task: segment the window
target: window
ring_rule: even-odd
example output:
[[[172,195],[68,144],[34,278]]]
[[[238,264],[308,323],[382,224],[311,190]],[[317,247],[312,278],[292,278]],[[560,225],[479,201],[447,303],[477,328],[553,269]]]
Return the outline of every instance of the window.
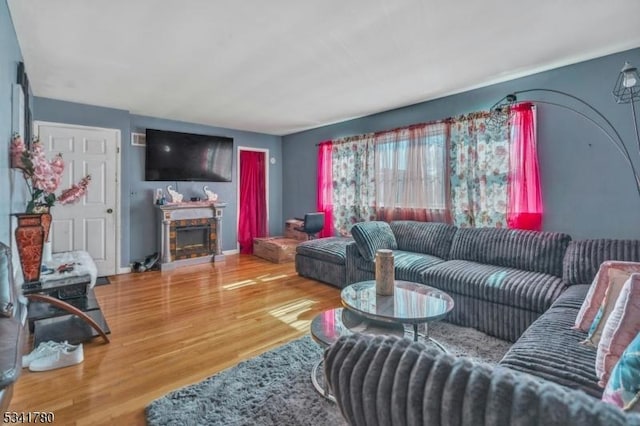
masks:
[[[377,207],[388,209],[417,209],[440,210],[446,209],[447,183],[446,169],[447,127],[443,122],[433,124],[421,125],[384,133],[376,136],[375,146],[376,186]]]

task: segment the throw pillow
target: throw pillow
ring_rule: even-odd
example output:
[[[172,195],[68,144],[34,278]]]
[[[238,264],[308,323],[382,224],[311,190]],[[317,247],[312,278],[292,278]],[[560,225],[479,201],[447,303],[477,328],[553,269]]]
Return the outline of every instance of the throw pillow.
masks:
[[[600,380],[599,385],[604,387],[608,381],[613,368],[626,348],[640,331],[640,273],[635,273],[626,281],[613,309],[604,327],[597,352],[596,363],[596,374]]]
[[[605,296],[590,328],[587,339],[582,343],[596,348],[599,344],[603,329],[610,315],[613,310],[624,285],[631,274],[618,269],[608,269],[609,283],[605,293]]]
[[[388,223],[379,221],[373,221],[369,222],[361,222],[354,225],[351,230],[352,235],[355,242],[362,257],[369,261],[374,261],[377,249],[386,249],[397,250],[397,243],[393,231]]]
[[[615,405],[627,411],[640,412],[640,405],[638,401],[640,398],[640,334],[638,334],[626,349],[617,364],[615,365],[603,394],[602,400]]]
[[[619,269],[631,273],[636,272],[640,272],[640,263],[635,262],[613,261],[604,261],[601,265],[589,289],[588,293],[576,318],[575,324],[573,328],[587,332],[594,320],[604,298],[609,282],[608,273],[609,269]]]

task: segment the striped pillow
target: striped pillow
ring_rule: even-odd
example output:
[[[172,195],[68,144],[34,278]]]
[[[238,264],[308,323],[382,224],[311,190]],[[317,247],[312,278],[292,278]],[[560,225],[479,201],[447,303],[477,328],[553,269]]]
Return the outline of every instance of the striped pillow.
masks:
[[[361,222],[354,225],[351,230],[352,236],[362,257],[369,261],[374,261],[377,249],[386,249],[397,250],[397,243],[393,231],[388,223],[379,221],[372,221],[370,222]]]
[[[626,348],[640,331],[640,273],[635,273],[626,281],[618,298],[614,308],[606,322],[598,347],[596,361],[596,374],[600,380],[599,385],[604,387],[608,381],[612,370]]]
[[[609,269],[616,269],[624,271],[628,273],[640,272],[640,263],[636,262],[612,261],[604,261],[601,265],[589,289],[588,293],[576,318],[574,328],[586,332],[588,332],[603,302],[609,283]]]
[[[609,282],[603,301],[590,327],[587,339],[581,343],[597,348],[599,344],[605,325],[614,308],[620,294],[631,273],[615,269],[608,270]]]

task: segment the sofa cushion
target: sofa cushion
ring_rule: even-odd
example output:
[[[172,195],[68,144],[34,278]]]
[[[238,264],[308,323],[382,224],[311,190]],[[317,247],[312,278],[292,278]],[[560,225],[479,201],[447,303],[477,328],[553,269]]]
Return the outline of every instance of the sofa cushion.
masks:
[[[609,379],[611,371],[627,347],[640,331],[640,273],[634,273],[626,282],[605,325],[597,350],[596,363],[595,367],[597,376],[600,378],[599,386],[605,387]]]
[[[335,237],[328,237],[330,238],[325,238],[310,240],[298,244],[296,250],[296,254],[306,256],[326,262],[337,264],[345,264],[346,256],[346,245],[353,242],[353,238]]]
[[[571,237],[567,234],[492,228],[459,228],[454,237],[449,259],[457,259],[542,273],[562,277],[563,259]]]
[[[586,338],[586,333],[571,328],[581,303],[587,292],[588,286],[571,286],[547,312],[535,321],[523,334],[502,359],[500,365],[537,376],[571,388],[580,389],[595,397],[600,398],[603,390],[597,384],[598,380],[595,374],[596,349],[584,346],[578,343]]]
[[[542,313],[548,309],[565,287],[565,285],[561,279],[552,275],[462,260],[451,260],[436,265],[425,270],[420,281],[425,284],[449,292],[474,297],[478,299]]]
[[[396,221],[389,223],[397,242],[397,248],[404,251],[428,254],[444,259],[448,258],[453,238],[457,230],[455,226],[446,223],[430,222],[408,221]]]
[[[377,249],[389,249],[394,250],[398,248],[396,240],[392,230],[388,223],[379,221],[373,221],[369,222],[361,222],[356,224],[352,227],[351,232],[361,255],[365,260],[374,261]]]
[[[425,254],[402,251],[403,250],[393,250],[394,257],[395,279],[400,280],[416,282],[420,282],[422,273],[429,268],[445,261],[437,257]],[[375,274],[375,263],[371,261],[367,261],[360,257],[356,262],[358,268]]]
[[[614,269],[608,270],[609,280],[609,284],[605,296],[597,313],[589,329],[587,339],[582,343],[597,348],[600,342],[603,330],[608,319],[614,310],[618,298],[626,282],[629,278],[630,274],[620,270]]]
[[[611,373],[611,377],[606,386],[603,396],[603,401],[610,403],[631,412],[640,412],[640,400],[639,396],[640,382],[640,358],[638,355],[640,352],[640,334],[638,334],[627,347]]]
[[[593,281],[602,263],[609,260],[640,262],[640,240],[590,239],[592,240],[576,240],[569,243],[563,262],[563,278],[569,284],[588,284]]]
[[[589,288],[589,290],[579,311],[576,318],[575,328],[585,331],[589,331],[601,307],[608,289],[610,286],[611,280],[609,274],[611,270],[618,270],[626,272],[630,274],[634,272],[640,272],[640,263],[636,262],[606,261],[601,264],[595,277]]]

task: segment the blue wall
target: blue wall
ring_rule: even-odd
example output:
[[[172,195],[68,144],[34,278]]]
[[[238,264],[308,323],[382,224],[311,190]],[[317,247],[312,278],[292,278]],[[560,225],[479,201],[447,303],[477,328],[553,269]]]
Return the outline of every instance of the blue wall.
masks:
[[[22,57],[6,0],[0,0],[0,153],[0,211],[0,241],[8,245],[11,243],[10,232],[10,213],[24,211],[24,200],[13,196],[11,189],[11,181],[19,176],[15,173],[11,173],[9,167],[9,150],[12,133],[12,86],[17,80],[17,64],[22,61]]]
[[[540,105],[538,111],[538,147],[545,207],[544,230],[568,232],[575,238],[640,238],[640,197],[635,188],[632,175],[623,158],[609,141],[594,125],[568,110],[548,105]],[[488,109],[503,96],[513,91],[535,88],[544,88],[561,90],[581,97],[608,117],[620,133],[640,170],[640,160],[634,134],[630,106],[615,104],[611,91],[625,60],[640,67],[640,48],[581,63],[411,106],[290,135],[283,137],[283,217],[293,217],[315,209],[316,143],[339,137],[383,130]]]
[[[204,197],[202,189],[204,184],[219,195],[219,201],[228,203],[222,219],[222,234],[223,250],[235,250],[237,246],[237,150],[239,146],[265,149],[269,149],[269,156],[277,159],[275,164],[269,164],[269,235],[278,235],[282,233],[283,224],[282,215],[282,168],[281,137],[175,121],[142,116],[131,115],[131,131],[144,133],[146,128],[230,137],[234,139],[233,181],[229,183],[178,182],[178,189],[186,199],[197,196]],[[129,152],[131,168],[129,172],[130,184],[130,208],[131,226],[138,238],[131,238],[131,259],[140,259],[156,250],[156,224],[148,218],[155,218],[156,211],[152,203],[154,189],[161,188],[166,191],[166,186],[171,184],[176,190],[174,182],[144,182],[144,148],[134,147],[129,144]]]
[[[121,201],[121,249],[122,255],[121,266],[126,266],[158,250],[156,238],[155,212],[152,202],[152,194],[156,187],[165,189],[170,182],[144,182],[144,148],[130,145],[130,132],[142,132],[149,128],[225,136],[234,138],[235,147],[241,146],[269,149],[269,156],[276,158],[276,164],[269,166],[270,191],[269,206],[270,227],[269,231],[271,235],[281,234],[283,225],[282,214],[282,158],[280,137],[149,117],[133,115],[127,111],[37,97],[34,101],[34,119],[38,120],[80,125],[119,129],[121,133],[121,168],[122,172]],[[233,183],[208,183],[209,188],[220,195],[219,200],[229,204],[224,213],[222,241],[224,250],[236,249],[237,225],[237,185],[235,155],[234,153]],[[201,196],[203,183],[193,183],[181,182],[177,188],[187,198],[194,196]]]

